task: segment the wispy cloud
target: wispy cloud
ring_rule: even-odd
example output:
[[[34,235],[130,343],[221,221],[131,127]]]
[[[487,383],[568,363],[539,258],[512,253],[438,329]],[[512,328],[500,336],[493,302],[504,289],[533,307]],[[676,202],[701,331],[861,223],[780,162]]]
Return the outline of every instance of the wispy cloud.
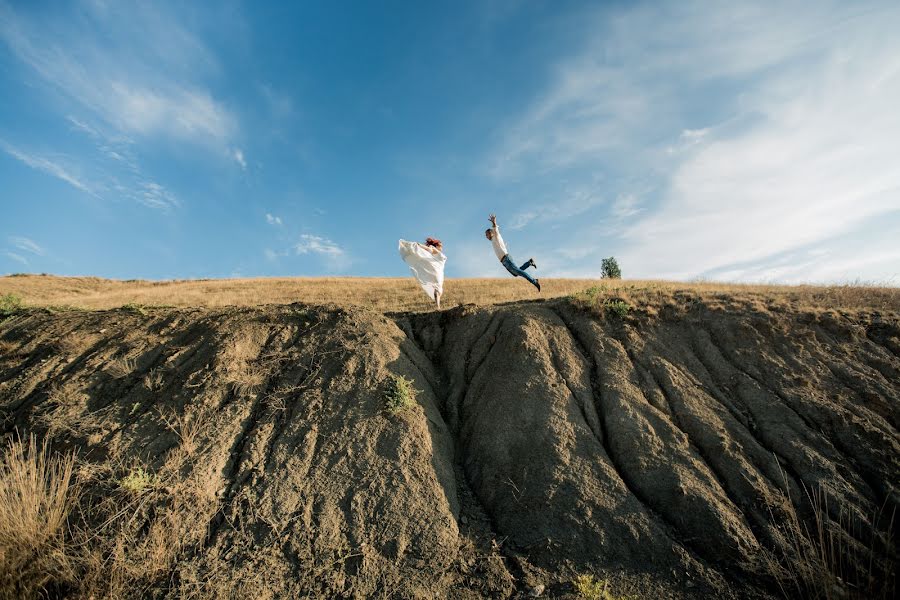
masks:
[[[45,249],[32,240],[26,237],[17,236],[13,236],[8,239],[8,241],[11,245],[20,250],[39,256],[44,256],[46,253]]]
[[[275,262],[292,257],[303,257],[316,258],[331,271],[336,272],[343,271],[353,264],[354,260],[346,249],[327,237],[311,234],[301,234],[296,242],[287,247],[277,249],[267,248],[262,251],[268,261]]]
[[[237,119],[210,91],[202,82],[204,76],[215,69],[215,63],[202,43],[158,4],[133,4],[126,10],[113,10],[100,3],[87,5],[75,15],[61,14],[57,17],[43,17],[40,23],[25,18],[9,7],[0,7],[0,36],[15,54],[58,92],[120,133],[148,137],[168,137],[226,151],[238,129]]]
[[[241,166],[242,170],[246,170],[247,166],[247,163],[245,159],[243,151],[240,149],[234,149],[233,154],[234,160]]]
[[[617,197],[612,207],[612,215],[619,219],[625,219],[641,213],[643,209],[639,206],[640,202],[639,198],[634,194],[623,194]]]
[[[176,195],[161,184],[145,176],[134,158],[127,155],[127,150],[116,151],[110,146],[102,142],[98,143],[99,149],[111,159],[124,163],[126,167],[125,172],[113,174],[96,162],[90,166],[91,178],[86,177],[79,172],[87,169],[83,166],[79,167],[73,166],[77,159],[70,156],[56,155],[52,158],[24,151],[0,139],[0,147],[8,154],[26,165],[63,181],[97,199],[126,199],[134,201],[151,208],[167,212],[179,207],[180,203]],[[87,125],[82,123],[81,130],[87,132]],[[95,130],[94,135],[101,136]]]
[[[592,228],[610,217],[627,219],[617,232],[600,240],[632,276],[682,278],[719,274],[742,278],[775,273],[777,257],[846,234],[862,235],[862,224],[899,207],[900,172],[894,163],[900,154],[900,115],[895,106],[900,95],[900,8],[894,3],[819,3],[814,7],[780,3],[711,5],[688,1],[659,10],[655,7],[604,8],[586,22],[584,46],[559,63],[545,92],[505,127],[488,162],[490,174],[498,181],[563,182],[557,194],[597,173],[605,174],[605,196],[616,197],[606,219],[567,219],[579,239],[587,239]],[[567,210],[554,206],[524,214],[524,222],[566,214]],[[628,189],[636,183],[651,192],[632,198]],[[869,249],[873,256],[889,256],[886,247]],[[597,271],[596,265],[583,262],[584,275]],[[818,278],[838,270],[814,270]],[[737,265],[754,263],[744,271]]]
[[[0,139],[0,146],[6,153],[32,168],[41,171],[65,182],[74,187],[95,197],[98,197],[95,186],[72,172],[69,167],[64,166],[55,160],[39,155],[28,153],[13,146]]]
[[[294,245],[295,253],[299,255],[311,253],[325,255],[333,257],[343,255],[344,251],[341,247],[331,240],[327,238],[309,234],[302,234],[298,243]]]
[[[168,212],[180,206],[178,198],[170,191],[160,184],[152,181],[139,181],[137,187],[127,191],[129,197],[150,208],[158,209],[164,212]]]
[[[44,257],[47,253],[45,248],[29,238],[22,236],[11,236],[7,238],[7,243],[18,252],[14,252],[11,250],[5,250],[2,254],[13,260],[24,265],[29,265],[30,261],[23,254],[40,257]]]
[[[28,265],[29,261],[24,257],[18,254],[9,251],[5,251],[4,254],[10,258],[24,265]]]
[[[270,225],[277,226],[281,226],[283,223],[282,219],[279,216],[275,216],[271,214],[267,213],[265,214],[266,222]]]
[[[686,129],[682,131],[676,144],[669,146],[666,150],[669,154],[673,154],[677,152],[683,152],[702,142],[710,132],[710,127],[699,129]]]
[[[565,190],[559,193],[561,197],[534,204],[524,210],[513,215],[509,227],[513,229],[521,229],[533,222],[537,221],[541,224],[563,221],[587,212],[605,202],[603,196],[592,185]]]

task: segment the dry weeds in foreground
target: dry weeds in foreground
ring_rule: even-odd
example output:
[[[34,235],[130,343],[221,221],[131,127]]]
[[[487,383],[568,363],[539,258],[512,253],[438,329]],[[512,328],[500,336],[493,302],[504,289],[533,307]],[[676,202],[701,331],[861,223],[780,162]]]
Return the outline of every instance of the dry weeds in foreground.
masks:
[[[185,478],[180,471],[195,449],[193,440],[183,439],[171,465],[156,474],[139,465],[103,466],[77,462],[75,455],[52,453],[47,445],[37,443],[33,435],[26,440],[10,440],[0,461],[0,600],[54,596],[94,599],[144,597],[148,591],[170,572],[187,547],[198,542],[206,530],[196,525],[208,522],[217,506],[200,475],[193,471]],[[201,597],[238,597],[207,582],[201,582],[205,588],[217,590]]]
[[[163,306],[196,307],[247,306],[301,302],[307,303],[364,306],[381,312],[432,311],[434,307],[411,278],[273,278],[169,281],[111,280],[89,277],[63,277],[36,275],[0,277],[0,295],[12,294],[21,298],[26,306],[47,307],[57,311],[73,308],[108,309],[126,306],[142,309]],[[445,283],[444,305],[448,308],[462,304],[485,305],[568,296],[594,286],[611,295],[627,295],[635,301],[664,302],[681,294],[699,295],[704,297],[728,295],[758,301],[778,301],[804,307],[843,309],[868,309],[900,311],[900,288],[879,287],[866,285],[806,286],[752,285],[626,280],[542,279],[543,290],[540,294],[524,281],[511,278],[495,279],[448,279]]]
[[[761,558],[786,599],[800,598],[819,600],[888,600],[897,596],[897,555],[892,556],[891,542],[895,535],[895,514],[884,514],[881,509],[873,515],[858,515],[850,505],[833,499],[832,495],[826,487],[820,486],[813,491],[803,488],[813,514],[810,524],[799,517],[796,506],[785,493],[769,509],[780,535],[787,539],[786,550],[780,557],[765,549]],[[832,517],[830,507],[838,512],[837,520]]]
[[[74,454],[51,455],[49,448],[43,444],[39,447],[33,435],[26,440],[10,441],[0,464],[0,598],[35,598],[50,584],[68,583],[74,580],[77,566],[66,538],[66,521],[78,491],[72,485]]]

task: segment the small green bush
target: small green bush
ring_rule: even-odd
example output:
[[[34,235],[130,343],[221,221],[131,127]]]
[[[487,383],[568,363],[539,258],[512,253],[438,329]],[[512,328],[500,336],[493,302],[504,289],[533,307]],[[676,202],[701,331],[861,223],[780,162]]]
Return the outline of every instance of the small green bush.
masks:
[[[579,597],[588,600],[633,600],[633,596],[615,596],[609,589],[608,581],[602,579],[598,580],[591,575],[580,575],[573,581],[573,585]]]
[[[124,310],[137,313],[142,315],[146,315],[146,306],[142,304],[136,303],[128,303],[120,307]]]
[[[608,299],[602,303],[607,312],[615,315],[621,318],[627,315],[631,308],[629,304],[620,299]]]
[[[140,494],[156,485],[156,477],[152,474],[146,471],[141,467],[137,467],[131,470],[129,474],[118,480],[119,487],[123,490],[133,494]]]
[[[413,381],[401,375],[391,375],[384,396],[384,402],[385,410],[391,414],[396,414],[415,405],[417,391],[413,386]]]
[[[0,320],[7,318],[23,309],[23,303],[20,297],[10,293],[0,296]]]
[[[624,317],[631,311],[632,307],[626,300],[618,297],[609,297],[605,295],[610,291],[598,286],[594,286],[571,295],[571,298],[574,304],[582,309],[597,310],[613,315],[620,318]]]

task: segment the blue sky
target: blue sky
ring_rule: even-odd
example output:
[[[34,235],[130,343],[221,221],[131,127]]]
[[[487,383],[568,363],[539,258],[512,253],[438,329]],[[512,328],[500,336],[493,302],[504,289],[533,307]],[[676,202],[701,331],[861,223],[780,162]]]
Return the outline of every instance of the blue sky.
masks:
[[[521,2],[512,0],[435,2],[12,2],[0,1],[0,273],[31,272],[150,279],[246,276],[407,276],[396,249],[397,239],[442,238],[450,277],[505,276],[482,233],[490,211],[497,213],[513,257],[536,257],[542,276],[597,277],[602,257],[616,255],[626,277],[796,282],[869,281],[900,285],[900,2]]]

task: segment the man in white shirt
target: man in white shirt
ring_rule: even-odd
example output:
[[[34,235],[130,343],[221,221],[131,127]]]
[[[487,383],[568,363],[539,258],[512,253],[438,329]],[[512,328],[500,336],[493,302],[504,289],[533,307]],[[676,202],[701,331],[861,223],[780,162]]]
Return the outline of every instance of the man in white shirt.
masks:
[[[520,267],[516,267],[508,253],[507,248],[500,234],[495,215],[491,214],[489,218],[493,228],[486,229],[485,234],[487,239],[491,241],[495,253],[502,265],[506,268],[508,272],[514,276],[519,276],[526,279],[540,291],[541,287],[539,279],[532,278],[525,270],[530,267],[536,268],[536,265],[532,257]]]

